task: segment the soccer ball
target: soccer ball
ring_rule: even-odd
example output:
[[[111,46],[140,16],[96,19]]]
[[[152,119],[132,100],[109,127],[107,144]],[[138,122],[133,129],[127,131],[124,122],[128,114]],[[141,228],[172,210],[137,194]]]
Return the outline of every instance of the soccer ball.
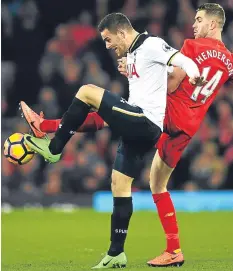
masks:
[[[4,144],[4,154],[8,161],[14,164],[18,165],[22,165],[27,163],[33,158],[34,154],[34,153],[26,144],[24,140],[24,135],[21,133],[14,133],[8,138],[6,140]]]

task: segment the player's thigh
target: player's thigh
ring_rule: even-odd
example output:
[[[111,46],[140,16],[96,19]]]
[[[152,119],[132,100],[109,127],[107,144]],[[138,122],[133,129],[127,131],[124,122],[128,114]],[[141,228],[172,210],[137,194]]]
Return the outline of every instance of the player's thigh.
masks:
[[[128,140],[124,138],[120,140],[118,148],[117,153],[113,167],[116,171],[123,173],[125,175],[130,177],[134,179],[140,175],[141,171],[144,166],[145,161],[144,160],[146,154],[150,151],[154,149],[154,146],[153,141],[144,141],[143,144],[141,142]]]
[[[107,91],[105,91],[98,113],[108,124],[112,131],[117,134],[125,138],[133,140],[154,140],[154,144],[157,141],[161,134],[161,131],[159,127],[146,118],[141,108],[128,104],[127,101],[120,97]]]
[[[131,187],[133,180],[133,178],[126,175],[121,172],[117,171],[118,170],[113,169],[112,174],[112,180],[111,187],[113,195],[113,196],[118,197],[130,197],[131,195]]]
[[[169,135],[165,133],[162,133],[162,134],[156,145],[158,152],[159,155],[162,160],[165,164],[171,168],[175,168],[181,157],[184,150],[188,144],[190,142],[191,138],[190,136],[184,133],[180,133],[176,135],[172,136]]]

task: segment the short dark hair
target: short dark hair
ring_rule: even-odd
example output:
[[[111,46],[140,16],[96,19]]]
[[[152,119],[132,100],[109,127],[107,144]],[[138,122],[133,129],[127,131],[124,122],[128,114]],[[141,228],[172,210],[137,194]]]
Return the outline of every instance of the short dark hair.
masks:
[[[108,29],[111,32],[116,33],[118,29],[132,29],[132,26],[130,20],[124,14],[120,13],[111,13],[107,15],[106,15],[101,21],[98,26],[98,29],[101,33],[104,29]]]
[[[219,18],[219,24],[222,29],[224,25],[226,20],[225,16],[225,12],[222,6],[218,4],[214,3],[206,3],[198,7],[197,11],[201,11],[203,10],[205,11],[207,15],[211,15],[215,16]]]

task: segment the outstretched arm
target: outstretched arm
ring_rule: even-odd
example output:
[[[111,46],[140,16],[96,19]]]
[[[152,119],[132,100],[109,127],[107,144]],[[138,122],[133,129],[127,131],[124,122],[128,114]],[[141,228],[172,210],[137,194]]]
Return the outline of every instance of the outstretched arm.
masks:
[[[200,73],[198,67],[194,61],[190,58],[186,56],[179,52],[177,52],[172,56],[167,64],[169,65],[171,64],[174,66],[180,67],[187,75],[189,78],[189,80],[190,84],[194,85],[201,86],[205,83],[204,79],[200,76]]]
[[[200,75],[199,69],[198,68],[196,64],[192,59],[177,51],[170,59],[167,64],[167,65],[171,65],[176,66],[173,72],[169,75],[168,80],[168,93],[173,92],[179,85],[182,81],[186,75],[190,78],[189,80],[190,84],[194,85],[198,85],[200,86],[206,83]],[[123,75],[127,77],[127,59],[128,58],[124,57],[120,59],[118,59],[118,66],[117,68],[119,72]]]

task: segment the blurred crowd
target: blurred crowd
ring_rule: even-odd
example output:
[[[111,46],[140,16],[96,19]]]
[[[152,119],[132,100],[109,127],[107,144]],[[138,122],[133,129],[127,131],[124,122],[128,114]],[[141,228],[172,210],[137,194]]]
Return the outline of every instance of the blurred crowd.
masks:
[[[194,21],[195,9],[201,4],[208,1],[186,0],[87,0],[83,1],[71,0],[67,1],[45,0],[2,0],[2,95],[1,99],[2,109],[2,143],[12,132],[28,132],[28,127],[18,111],[18,104],[20,100],[24,100],[37,112],[43,111],[47,118],[60,118],[71,102],[73,97],[80,86],[89,83],[103,87],[125,98],[128,96],[127,79],[118,73],[116,59],[112,52],[107,51],[96,29],[96,25],[107,13],[119,11],[127,15],[131,20],[134,27],[140,32],[147,30],[149,33],[163,37],[173,47],[180,49],[185,38],[193,38],[192,25]],[[6,159],[2,158],[2,191],[5,195],[21,190],[35,195],[39,193],[54,194],[70,192],[75,193],[92,193],[97,190],[110,190],[111,167],[114,161],[119,139],[106,128],[94,134],[76,134],[66,146],[62,160],[58,163],[53,165],[46,164],[39,156],[35,156],[32,161],[23,166],[13,166]],[[200,129],[187,148],[170,181],[170,189],[200,190],[205,189],[233,189],[233,85],[227,83],[221,90]],[[226,12],[227,20],[224,30],[223,39],[229,50],[233,51],[233,1],[229,0],[215,1],[223,6]],[[133,190],[149,189],[149,172],[154,151],[145,158],[145,167],[138,178],[134,181]]]

